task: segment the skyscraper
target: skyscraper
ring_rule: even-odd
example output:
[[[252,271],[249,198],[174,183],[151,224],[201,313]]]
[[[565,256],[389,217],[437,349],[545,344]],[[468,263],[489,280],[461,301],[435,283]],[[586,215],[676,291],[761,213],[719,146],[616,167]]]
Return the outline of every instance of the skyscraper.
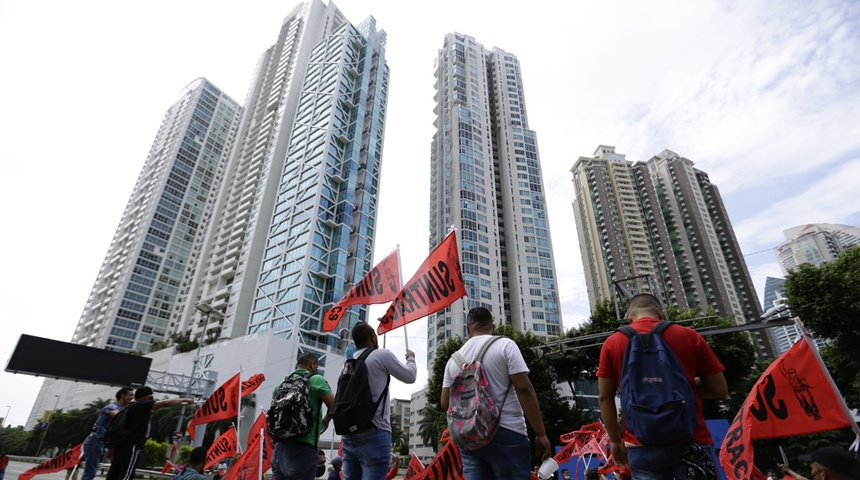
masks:
[[[809,224],[797,226],[784,231],[786,241],[777,246],[774,250],[784,274],[788,273],[802,264],[809,264],[813,266],[819,266],[833,261],[846,250],[860,244],[860,228],[846,225],[822,223],[818,224]]]
[[[201,242],[205,235],[241,110],[238,104],[205,79],[200,78],[188,85],[179,100],[167,112],[136,183],[73,336],[74,343],[117,351],[149,351],[152,342],[164,341],[181,321],[189,307],[188,286],[195,274],[200,255]]]
[[[276,43],[261,55],[247,98],[238,136],[216,211],[216,221],[205,248],[206,261],[194,288],[197,301],[225,314],[221,337],[233,337],[264,332],[287,339],[295,339],[298,346],[289,355],[310,348],[317,350],[324,368],[326,348],[336,346],[336,336],[320,332],[321,315],[371,268],[389,72],[385,59],[386,34],[376,29],[373,17],[354,27],[334,5],[311,0],[295,8],[284,20]],[[342,324],[345,328],[364,318],[366,307],[353,307]]]
[[[432,360],[438,344],[453,335],[465,336],[465,312],[471,307],[484,306],[492,312],[497,321],[540,336],[556,335],[562,331],[555,266],[545,200],[541,168],[535,132],[529,129],[520,65],[515,55],[498,48],[489,50],[470,36],[455,33],[446,35],[436,58],[435,132],[431,150],[430,248],[439,245],[451,226],[456,227],[461,254],[461,264],[468,295],[444,311],[428,317],[428,360]]]
[[[580,157],[571,169],[575,193],[574,212],[591,307],[612,296],[616,283],[632,293],[643,290],[645,277],[650,280],[650,291],[661,297],[665,303],[683,309],[698,308],[705,312],[710,306],[721,315],[731,317],[739,324],[758,319],[761,313],[751,279],[717,187],[711,183],[707,174],[695,168],[692,161],[669,150],[664,151],[645,162],[630,162],[612,146],[600,145],[592,157]],[[770,353],[767,343],[759,345],[763,352]]]
[[[76,343],[122,351],[148,351],[152,341],[165,340],[172,333],[190,332],[192,338],[235,339],[187,352],[155,352],[162,370],[173,374],[234,369],[245,353],[243,344],[260,348],[243,360],[271,378],[282,378],[294,367],[297,354],[313,350],[320,358],[320,371],[333,384],[344,359],[335,334],[321,333],[322,314],[372,268],[389,73],[385,58],[386,35],[371,17],[353,26],[333,4],[310,0],[296,7],[284,20],[276,42],[261,55],[243,109],[203,79],[195,81],[167,114],[125,212],[75,334]],[[42,411],[45,400],[60,392],[65,405],[72,405],[85,393],[66,380],[47,380],[30,416]],[[349,327],[366,317],[366,306],[354,306],[346,314],[341,326]],[[223,324],[196,321],[214,312],[223,314]],[[261,402],[268,402],[269,392],[257,394]]]

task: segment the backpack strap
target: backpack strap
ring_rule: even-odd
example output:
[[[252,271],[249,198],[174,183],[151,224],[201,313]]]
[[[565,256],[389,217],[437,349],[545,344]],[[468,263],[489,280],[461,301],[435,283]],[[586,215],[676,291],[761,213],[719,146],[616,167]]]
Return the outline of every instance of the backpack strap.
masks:
[[[382,400],[387,394],[390,384],[390,380],[391,376],[387,375],[386,385],[374,405],[374,412],[379,411],[379,406]],[[359,361],[364,363],[370,353],[378,349],[378,347],[372,347],[374,348],[367,347],[363,353],[356,360],[356,365]],[[371,392],[371,399],[372,397],[372,390]],[[368,377],[368,383],[369,381],[369,375]]]
[[[458,363],[461,367],[468,363],[479,362],[482,360],[484,355],[492,343],[503,337],[493,335],[489,340],[485,341],[472,362],[467,362],[463,356],[457,351],[452,356]],[[500,409],[504,406],[507,397],[510,391],[511,383],[506,389]]]
[[[647,346],[650,342],[651,335],[655,334],[662,337],[665,330],[675,323],[664,320],[660,320],[648,333],[640,334],[630,325],[624,325],[615,330],[621,332],[627,336],[630,339],[636,335],[640,335],[640,340]]]

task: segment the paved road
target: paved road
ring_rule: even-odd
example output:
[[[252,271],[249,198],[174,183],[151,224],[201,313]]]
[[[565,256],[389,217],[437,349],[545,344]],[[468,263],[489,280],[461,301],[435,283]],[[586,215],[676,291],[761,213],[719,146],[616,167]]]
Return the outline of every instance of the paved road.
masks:
[[[32,463],[10,460],[9,464],[4,475],[6,480],[17,480],[18,476],[25,471],[37,466],[40,463]],[[60,472],[45,474],[41,474],[33,477],[33,480],[65,480],[66,471],[64,470]]]

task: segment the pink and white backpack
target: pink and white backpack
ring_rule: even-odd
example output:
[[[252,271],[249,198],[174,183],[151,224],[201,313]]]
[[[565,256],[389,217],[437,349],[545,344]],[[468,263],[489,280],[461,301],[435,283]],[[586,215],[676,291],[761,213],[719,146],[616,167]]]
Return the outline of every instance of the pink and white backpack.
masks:
[[[455,352],[452,357],[463,369],[454,377],[450,388],[449,407],[447,411],[447,425],[452,440],[458,447],[473,450],[483,447],[492,441],[498,428],[502,407],[506,399],[507,393],[501,404],[495,402],[489,390],[487,377],[481,365],[481,361],[486,351],[492,343],[502,337],[493,336],[483,344],[477,355],[471,362],[467,362],[459,352]]]

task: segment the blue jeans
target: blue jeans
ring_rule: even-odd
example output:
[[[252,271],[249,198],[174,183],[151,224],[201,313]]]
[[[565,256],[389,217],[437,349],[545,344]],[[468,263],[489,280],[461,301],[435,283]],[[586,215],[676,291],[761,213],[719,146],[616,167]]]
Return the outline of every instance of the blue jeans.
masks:
[[[633,480],[684,480],[688,478],[688,466],[683,460],[685,444],[656,446],[640,446],[628,448],[628,462]],[[717,454],[713,445],[701,445],[707,455],[715,465],[719,465]],[[711,479],[715,479],[716,471]]]
[[[104,448],[102,440],[100,437],[94,437],[92,433],[85,440],[83,446],[84,454],[83,459],[85,463],[84,471],[80,480],[93,480],[97,474],[98,468],[104,454]]]
[[[302,442],[276,442],[272,458],[272,476],[273,480],[313,480],[316,476],[318,460],[318,447]]]
[[[530,478],[530,446],[528,436],[500,427],[492,441],[485,446],[475,450],[460,449],[465,480],[498,480],[511,479],[521,480]]]
[[[374,429],[369,431],[355,434],[342,435],[343,451],[343,464],[342,471],[344,480],[384,480],[390,468],[391,454],[391,431]]]

